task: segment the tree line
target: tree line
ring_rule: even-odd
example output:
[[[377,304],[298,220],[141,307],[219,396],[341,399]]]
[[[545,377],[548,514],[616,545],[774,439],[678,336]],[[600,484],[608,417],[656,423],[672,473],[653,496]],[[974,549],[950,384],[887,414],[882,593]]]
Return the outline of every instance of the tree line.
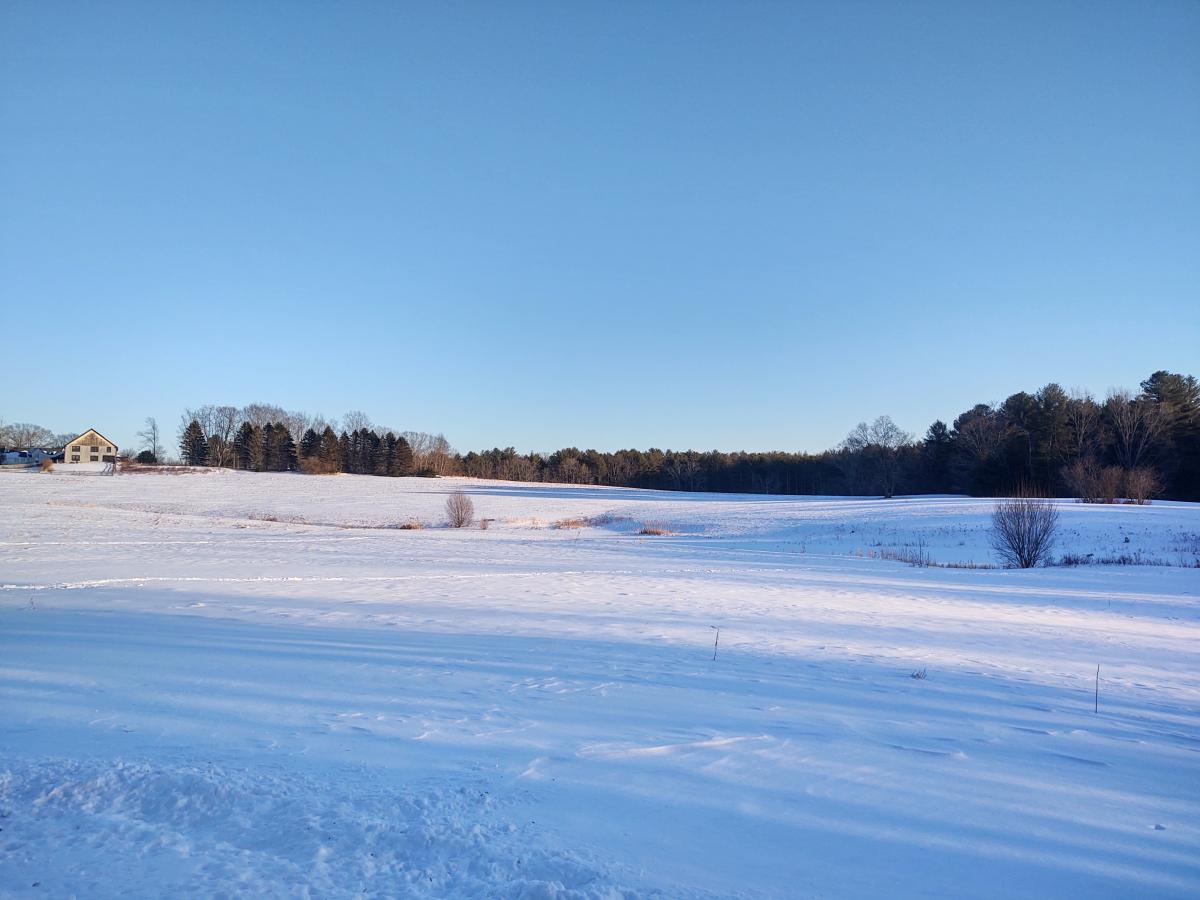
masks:
[[[457,472],[455,454],[444,436],[373,426],[364,412],[351,410],[340,419],[340,433],[328,419],[257,402],[245,407],[207,405],[183,411],[179,439],[180,459],[186,464],[269,472],[300,471],[311,474],[347,473],[397,477],[411,475],[438,476]],[[144,446],[136,461],[154,464],[163,458],[157,422],[148,417],[145,429],[138,434]]]
[[[1195,377],[1158,370],[1141,383],[1139,391],[1113,390],[1102,400],[1051,383],[1032,393],[1021,391],[996,404],[979,403],[949,421],[936,420],[918,440],[885,416],[857,425],[837,447],[820,453],[641,450],[596,451],[569,447],[549,453],[519,453],[511,447],[458,454],[443,436],[374,425],[365,413],[353,410],[335,421],[262,403],[242,407],[209,405],[184,411],[180,429],[179,455],[186,463],[261,471],[341,472],[387,476],[454,474],[513,481],[608,485],[671,490],[816,495],[891,495],[899,493],[959,493],[985,496],[1035,493],[1103,502],[1126,498],[1139,502],[1155,497],[1200,501],[1200,385]],[[53,446],[62,442],[45,429],[25,424],[0,426],[0,443],[10,447]],[[157,423],[148,418],[140,460],[163,459]]]
[[[1153,497],[1200,501],[1200,385],[1195,377],[1158,370],[1141,383],[1139,393],[1114,389],[1101,401],[1084,392],[1069,393],[1053,382],[1034,392],[1017,392],[998,404],[979,403],[947,422],[934,421],[919,440],[901,429],[887,415],[855,427],[838,447],[821,453],[624,450],[612,452],[566,448],[550,454],[518,454],[511,446],[458,456],[460,472],[474,477],[699,491],[825,495],[892,495],[898,493],[951,493],[984,496],[1027,494],[1076,497],[1097,502],[1112,502],[1121,497],[1143,502]]]
[[[858,424],[836,448],[821,453],[624,450],[606,452],[568,447],[549,453],[519,453],[512,447],[459,454],[440,436],[373,426],[363,412],[346,413],[339,433],[330,421],[260,403],[244,408],[208,406],[185,412],[186,427],[181,450],[184,460],[263,471],[344,472],[383,475],[461,475],[513,481],[608,485],[669,490],[822,495],[893,495],[897,493],[961,493],[984,496],[1034,493],[1105,502],[1127,497],[1139,503],[1156,496],[1200,501],[1200,386],[1196,378],[1158,370],[1141,383],[1139,393],[1114,389],[1102,402],[1083,392],[1070,393],[1053,383],[1031,393],[1021,391],[996,404],[977,404],[947,423],[938,419],[917,440],[886,416]]]

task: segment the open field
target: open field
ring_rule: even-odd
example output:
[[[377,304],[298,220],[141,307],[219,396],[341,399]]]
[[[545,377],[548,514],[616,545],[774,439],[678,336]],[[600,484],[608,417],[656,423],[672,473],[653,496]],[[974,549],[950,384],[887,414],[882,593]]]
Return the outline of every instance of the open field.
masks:
[[[629,490],[491,482],[206,472],[87,477],[0,472],[0,896],[192,895],[486,897],[1192,897],[1200,895],[1200,568],[1200,505],[1063,506],[1059,553],[1159,563],[1020,570],[910,566],[887,558],[918,550],[939,564],[989,564],[989,502],[962,498],[837,499],[664,494]],[[442,528],[447,492],[465,489],[490,528]],[[1100,664],[1099,714],[1093,712],[1095,667]]]

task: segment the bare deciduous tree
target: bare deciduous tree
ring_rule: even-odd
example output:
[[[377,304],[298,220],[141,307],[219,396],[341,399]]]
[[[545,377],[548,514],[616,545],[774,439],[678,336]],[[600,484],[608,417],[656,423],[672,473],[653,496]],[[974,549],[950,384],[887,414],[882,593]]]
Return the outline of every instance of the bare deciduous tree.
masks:
[[[525,456],[518,456],[514,454],[501,462],[497,470],[496,477],[502,480],[515,481],[533,481],[537,475],[537,467],[531,459]]]
[[[1073,390],[1066,407],[1066,420],[1070,438],[1070,454],[1078,459],[1090,456],[1095,452],[1098,443],[1101,409],[1090,393],[1076,389]]]
[[[1105,416],[1111,426],[1114,439],[1114,449],[1121,466],[1128,471],[1138,467],[1162,437],[1168,422],[1161,405],[1145,397],[1134,398],[1127,390],[1115,390],[1110,393],[1104,405]]]
[[[286,412],[278,421],[285,425],[289,433],[294,439],[299,440],[309,428],[319,435],[331,424],[322,414],[311,415],[303,411],[296,410]]]
[[[137,437],[142,441],[142,449],[149,452],[153,455],[155,462],[161,462],[163,458],[163,449],[161,444],[159,427],[155,417],[146,417],[145,422],[145,428],[137,433]]]
[[[441,434],[434,435],[422,432],[405,431],[400,435],[408,441],[413,453],[414,470],[418,472],[427,471],[439,476],[449,474],[452,466],[454,451],[445,437]]]
[[[900,468],[900,450],[912,442],[912,435],[904,431],[887,415],[882,415],[869,425],[862,421],[854,428],[843,442],[842,449],[861,455],[870,460],[875,470],[877,483],[884,496],[889,498],[894,495]]]
[[[1,443],[10,449],[52,448],[56,446],[56,436],[48,429],[42,426],[31,423],[10,423],[4,427]]]
[[[976,462],[986,462],[1000,450],[1007,435],[1007,425],[991,406],[981,404],[956,419],[954,426],[955,439],[959,447]]]
[[[446,503],[446,512],[449,523],[452,527],[459,528],[468,526],[474,521],[474,507],[471,498],[460,491],[455,491],[448,496]]]
[[[673,453],[666,464],[665,470],[671,480],[673,489],[685,491],[695,491],[701,489],[704,478],[704,474],[699,454],[694,451],[688,451],[684,453]]]
[[[221,467],[231,465],[233,461],[233,441],[242,413],[235,406],[207,404],[193,410],[185,410],[181,419],[181,433],[193,420],[199,424],[209,448],[208,464]]]
[[[359,430],[371,430],[372,424],[370,417],[364,412],[360,410],[352,410],[347,412],[343,415],[341,420],[343,430],[349,434]]]
[[[254,427],[260,429],[278,422],[286,421],[288,414],[282,407],[273,404],[259,403],[253,403],[244,407],[240,413],[240,418],[248,422]]]
[[[1007,499],[997,503],[993,512],[991,538],[992,546],[1006,567],[1030,568],[1048,562],[1058,524],[1058,511],[1050,500],[1029,496]]]

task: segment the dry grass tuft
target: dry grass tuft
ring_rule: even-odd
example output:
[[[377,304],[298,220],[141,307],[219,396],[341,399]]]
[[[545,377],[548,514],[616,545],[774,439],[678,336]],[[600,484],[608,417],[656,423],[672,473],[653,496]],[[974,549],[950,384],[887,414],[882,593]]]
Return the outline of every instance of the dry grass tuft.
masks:
[[[672,534],[666,522],[658,521],[643,522],[637,534],[648,536],[663,536]]]

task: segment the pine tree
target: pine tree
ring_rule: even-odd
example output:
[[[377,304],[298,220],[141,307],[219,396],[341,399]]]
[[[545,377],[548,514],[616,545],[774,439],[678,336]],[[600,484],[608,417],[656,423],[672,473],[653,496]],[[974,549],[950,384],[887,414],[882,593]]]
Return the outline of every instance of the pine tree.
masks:
[[[275,471],[275,460],[277,445],[274,423],[267,423],[262,427],[260,466],[258,471]]]
[[[270,471],[294,471],[297,464],[297,456],[296,447],[288,429],[284,424],[277,422],[264,428],[265,460],[265,470]]]
[[[321,436],[320,453],[323,470],[329,473],[341,472],[343,467],[341,447],[338,439],[331,427],[326,426]]]
[[[372,430],[363,429],[362,433],[361,464],[361,470],[363,474],[376,475],[381,454],[382,442],[377,433]]]
[[[395,450],[392,455],[389,474],[393,476],[407,476],[412,474],[413,466],[413,454],[409,442],[402,436],[396,440]]]
[[[253,468],[253,453],[254,427],[247,421],[243,421],[234,439],[234,452],[235,466],[240,469],[249,470]]]
[[[350,441],[349,436],[346,431],[342,431],[338,439],[338,451],[341,462],[340,467],[340,471],[351,473],[353,472],[353,461],[350,454]]]
[[[192,420],[184,431],[180,441],[181,456],[185,464],[199,466],[205,464],[207,457],[207,443],[202,428],[196,420]]]
[[[376,462],[376,467],[374,471],[376,475],[386,476],[391,474],[396,447],[396,437],[390,430],[383,438],[378,456]]]
[[[344,467],[346,472],[352,474],[361,474],[361,434],[358,428],[349,433],[343,432],[343,436],[346,440],[344,456]]]
[[[249,444],[250,448],[250,470],[258,472],[266,471],[267,439],[267,432],[270,428],[269,424],[264,428],[253,425]]]
[[[319,455],[321,439],[314,429],[308,428],[305,432],[300,442],[299,449],[299,457],[306,459]]]

